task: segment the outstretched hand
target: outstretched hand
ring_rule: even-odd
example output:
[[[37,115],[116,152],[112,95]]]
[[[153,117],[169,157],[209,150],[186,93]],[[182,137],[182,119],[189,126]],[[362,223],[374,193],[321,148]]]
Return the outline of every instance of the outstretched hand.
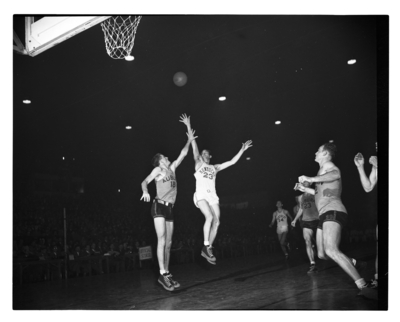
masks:
[[[183,114],[180,116],[180,120],[179,121],[183,123],[187,126],[190,127],[190,116],[185,115],[187,114]]]
[[[242,148],[240,148],[244,151],[245,151],[249,148],[252,147],[252,142],[253,141],[249,140],[244,143],[242,143]]]
[[[194,136],[195,132],[196,131],[192,129],[186,133],[188,137],[188,141],[190,142],[196,139],[197,137],[198,136]]]

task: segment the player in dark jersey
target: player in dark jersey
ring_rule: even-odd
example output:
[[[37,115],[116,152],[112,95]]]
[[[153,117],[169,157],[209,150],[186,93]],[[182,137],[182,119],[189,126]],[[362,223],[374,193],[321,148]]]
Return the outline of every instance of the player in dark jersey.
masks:
[[[216,193],[215,182],[217,173],[235,164],[246,150],[251,147],[252,141],[248,141],[242,144],[240,151],[230,160],[221,164],[213,165],[209,164],[212,157],[209,150],[203,150],[200,154],[195,140],[192,140],[192,146],[195,163],[196,191],[194,195],[194,203],[201,211],[205,218],[205,222],[203,227],[204,241],[204,245],[202,249],[201,254],[209,263],[215,265],[217,262],[212,250],[212,246],[217,234],[220,223],[220,214],[219,199]],[[191,130],[190,117],[187,117],[185,114],[181,116],[181,120],[187,127],[189,132]]]
[[[301,227],[303,231],[303,235],[306,245],[306,249],[308,257],[310,261],[310,267],[308,273],[317,273],[318,271],[315,264],[314,256],[313,241],[315,240],[316,232],[319,221],[319,217],[317,208],[316,208],[314,195],[306,193],[301,194],[298,198],[300,206],[298,210],[294,219],[291,224],[294,228],[298,219],[301,217],[300,222]],[[310,182],[304,182],[303,186],[307,188],[310,186]]]
[[[332,143],[326,143],[320,147],[315,154],[315,161],[321,166],[316,177],[308,177],[303,175],[299,177],[299,190],[311,194],[315,195],[315,203],[319,213],[319,222],[317,232],[317,241],[318,257],[325,260],[332,259],[352,278],[359,289],[370,286],[360,275],[356,268],[357,263],[355,260],[348,257],[340,251],[339,246],[341,238],[341,232],[343,227],[347,222],[347,211],[340,198],[342,189],[341,177],[341,173],[339,169],[332,161],[336,152],[336,146]],[[305,181],[316,184],[314,189],[302,185]]]
[[[370,156],[369,162],[372,166],[371,172],[368,178],[366,174],[364,168],[364,159],[362,154],[358,153],[354,159],[355,164],[359,173],[361,182],[364,189],[367,193],[372,191],[377,184],[378,162],[377,156]],[[371,282],[370,281],[372,288],[378,289],[378,226],[376,226],[376,250],[375,273],[374,278]],[[362,291],[363,295],[368,296],[366,297],[377,299],[377,292],[368,292],[369,288]]]
[[[155,167],[152,172],[148,175],[141,185],[143,192],[142,199],[146,202],[150,202],[150,195],[147,186],[154,178],[156,185],[157,195],[153,201],[151,212],[153,218],[158,241],[157,244],[157,255],[160,271],[160,275],[158,281],[167,291],[172,291],[181,285],[173,279],[169,271],[169,266],[170,252],[172,241],[173,230],[174,226],[173,209],[177,194],[177,184],[175,172],[177,168],[186,156],[188,152],[191,141],[195,139],[193,130],[189,130],[187,134],[188,140],[177,159],[171,163],[166,156],[159,153],[154,156],[151,163]]]

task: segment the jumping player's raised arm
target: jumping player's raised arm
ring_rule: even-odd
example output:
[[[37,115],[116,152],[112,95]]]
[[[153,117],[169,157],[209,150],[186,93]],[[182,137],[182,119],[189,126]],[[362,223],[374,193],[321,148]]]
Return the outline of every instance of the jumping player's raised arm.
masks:
[[[249,148],[252,147],[252,142],[253,141],[249,140],[244,143],[243,143],[241,148],[239,152],[232,158],[232,160],[225,162],[224,163],[215,165],[216,172],[221,171],[235,164],[240,158],[244,152],[245,151]]]
[[[375,186],[377,182],[377,157],[373,156],[369,160],[372,165],[373,165],[369,178],[367,176],[364,169],[364,159],[362,154],[360,153],[359,153],[355,156],[354,161],[360,176],[361,183],[365,191],[368,192],[372,191]]]
[[[190,143],[196,138],[198,138],[194,136],[195,131],[191,129],[187,131],[189,132],[187,133],[186,133],[188,137],[188,140],[177,159],[171,164],[171,169],[174,173],[176,169],[180,164],[183,160],[187,154],[189,149]]]
[[[148,192],[148,187],[147,189],[148,184],[158,176],[161,172],[162,171],[160,167],[157,167],[152,170],[152,171],[145,179],[141,184],[142,189],[143,193],[141,199],[139,200],[143,200],[142,199],[146,202],[149,202],[150,200],[150,195]]]
[[[196,165],[201,162],[201,159],[197,144],[195,139],[191,141],[193,152],[195,164]],[[184,123],[187,126],[189,133],[191,130],[190,116],[188,116],[185,114],[184,113],[181,117],[180,122]]]

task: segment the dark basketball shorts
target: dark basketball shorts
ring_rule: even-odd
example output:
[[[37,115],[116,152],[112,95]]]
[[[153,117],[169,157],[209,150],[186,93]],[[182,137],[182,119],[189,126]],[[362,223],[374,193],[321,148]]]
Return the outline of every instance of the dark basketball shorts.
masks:
[[[324,213],[319,217],[318,229],[323,229],[323,223],[329,221],[337,222],[342,228],[343,229],[347,223],[348,218],[348,214],[347,214],[343,212],[331,210]]]
[[[154,218],[162,217],[165,218],[165,221],[174,221],[172,205],[167,205],[169,206],[156,202],[158,201],[153,201],[153,203],[151,209],[151,216]]]
[[[317,229],[319,223],[319,219],[315,220],[309,221],[305,221],[301,220],[300,222],[300,226],[302,229],[306,228],[310,229],[314,231]]]

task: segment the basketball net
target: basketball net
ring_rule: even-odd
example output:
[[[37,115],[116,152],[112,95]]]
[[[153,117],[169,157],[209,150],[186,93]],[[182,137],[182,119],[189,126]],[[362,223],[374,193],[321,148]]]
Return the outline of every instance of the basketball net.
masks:
[[[104,33],[106,49],[109,56],[114,59],[122,59],[133,60],[133,58],[130,54],[134,45],[134,41],[137,28],[139,23],[142,16],[128,16],[125,18],[122,16],[115,16],[117,17],[112,17],[105,21],[100,24]]]

